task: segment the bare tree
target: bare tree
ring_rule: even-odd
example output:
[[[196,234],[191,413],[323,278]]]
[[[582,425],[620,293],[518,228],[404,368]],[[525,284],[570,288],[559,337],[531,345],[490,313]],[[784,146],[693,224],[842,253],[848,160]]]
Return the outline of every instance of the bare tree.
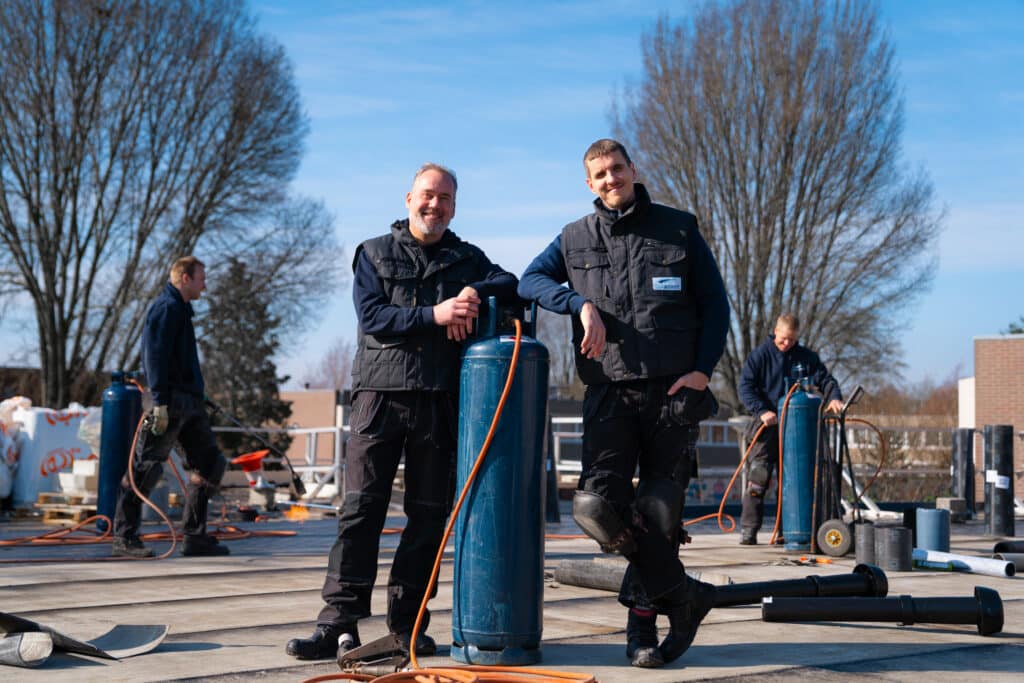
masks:
[[[251,282],[253,296],[263,296],[269,303],[271,314],[280,321],[283,346],[291,345],[320,318],[325,300],[348,280],[346,252],[336,239],[333,217],[321,202],[301,197],[290,197],[270,208],[259,220],[212,233],[204,237],[200,247],[213,254],[231,254],[232,258],[246,264],[249,271],[260,275]],[[226,262],[214,261],[208,268],[218,277]]]
[[[291,70],[282,48],[256,32],[240,0],[159,2],[148,0],[8,0],[0,4],[0,234],[0,270],[9,284],[28,292],[35,311],[46,404],[65,405],[74,378],[87,370],[127,363],[134,357],[146,303],[166,279],[170,261],[219,236],[233,235],[237,247],[246,242],[246,228],[280,202],[297,167],[307,127]]]
[[[907,171],[900,155],[903,109],[890,44],[870,3],[808,0],[732,0],[702,7],[690,22],[674,25],[665,17],[643,38],[644,76],[620,98],[611,115],[654,198],[694,212],[725,277],[732,308],[732,331],[721,365],[725,402],[738,407],[736,388],[745,357],[771,330],[776,315],[785,311],[798,312],[803,322],[802,341],[818,349],[831,367],[844,374],[864,375],[899,362],[895,333],[907,323],[903,310],[926,288],[934,271],[941,214],[934,208],[932,186],[924,173]]]
[[[338,337],[328,349],[322,358],[315,364],[307,366],[302,378],[305,387],[311,389],[332,389],[340,391],[348,387],[355,351],[355,344],[343,337]]]

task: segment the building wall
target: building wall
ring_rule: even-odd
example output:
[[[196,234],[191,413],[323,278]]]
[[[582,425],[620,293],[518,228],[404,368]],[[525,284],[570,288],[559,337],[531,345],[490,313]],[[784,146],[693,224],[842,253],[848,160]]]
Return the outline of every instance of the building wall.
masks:
[[[985,425],[1007,424],[1013,426],[1015,434],[1020,434],[1024,429],[1024,335],[1005,335],[994,337],[978,337],[974,338],[975,398],[975,442],[976,500],[982,503],[984,481],[982,431]],[[1014,438],[1014,495],[1020,498],[1024,492],[1024,445],[1020,438]]]
[[[332,390],[300,390],[280,392],[281,399],[292,402],[292,414],[288,421],[291,426],[304,428],[331,427],[342,424],[339,400],[339,392]],[[316,464],[326,465],[333,461],[334,449],[334,435],[322,432],[317,438],[316,451]],[[307,443],[311,437],[299,435],[294,437],[288,452],[289,457],[295,465],[306,463]]]

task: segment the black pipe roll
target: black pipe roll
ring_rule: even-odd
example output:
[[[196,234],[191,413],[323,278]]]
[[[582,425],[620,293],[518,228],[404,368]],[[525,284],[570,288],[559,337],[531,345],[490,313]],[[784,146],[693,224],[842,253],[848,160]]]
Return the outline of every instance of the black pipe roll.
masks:
[[[874,549],[876,565],[887,571],[912,571],[912,552],[911,531],[905,527],[899,526],[884,526],[876,525],[874,531]]]
[[[953,472],[952,481],[952,492],[954,496],[965,499],[968,519],[973,518],[975,513],[975,504],[976,498],[975,489],[974,452],[974,430],[970,428],[961,428],[953,430],[952,457]]]
[[[993,553],[1024,553],[1024,541],[1002,541],[996,543],[993,550]]]
[[[876,564],[875,548],[874,549],[875,537],[875,528],[873,523],[868,521],[860,521],[853,524],[853,530],[855,545],[855,554],[856,562],[860,564]]]
[[[991,498],[989,524],[989,533],[994,536],[1011,537],[1015,535],[1014,500],[1013,443],[1013,425],[994,425],[992,426],[991,473],[986,471],[986,479],[992,479],[990,490]]]
[[[1003,606],[998,592],[984,587],[975,587],[973,598],[948,597],[916,598],[907,595],[882,598],[818,598],[813,600],[785,597],[768,597],[762,601],[762,619],[768,622],[838,621],[869,622],[889,622],[911,625],[917,623],[976,624],[980,635],[989,635],[1000,632],[1003,626]]]
[[[983,429],[983,437],[982,439],[983,451],[982,457],[983,461],[983,494],[984,498],[983,505],[984,513],[987,525],[991,523],[992,514],[991,505],[992,490],[991,475],[993,464],[993,445],[994,425],[985,425]]]
[[[713,604],[716,608],[757,603],[767,596],[802,598],[829,596],[868,596],[875,597],[886,596],[888,589],[887,578],[882,570],[872,565],[858,564],[850,574],[844,574],[823,576],[813,575],[799,579],[768,581],[734,584],[716,587]]]

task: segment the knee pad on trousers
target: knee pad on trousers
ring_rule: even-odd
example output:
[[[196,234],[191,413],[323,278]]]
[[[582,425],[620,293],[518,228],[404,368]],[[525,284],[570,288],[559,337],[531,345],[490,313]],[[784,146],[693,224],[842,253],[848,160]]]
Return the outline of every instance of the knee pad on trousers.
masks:
[[[616,552],[625,555],[633,553],[636,548],[633,536],[621,517],[604,497],[592,492],[577,490],[573,500],[573,518],[584,532],[599,543],[605,552]]]
[[[225,472],[227,463],[224,457],[218,451],[214,456],[209,459],[202,471],[192,472],[190,476],[191,481],[208,496],[213,496],[218,492]]]
[[[678,483],[669,479],[652,479],[640,483],[637,490],[636,507],[638,512],[642,515],[649,530],[654,531],[672,540],[676,538],[679,531],[685,491]]]
[[[752,461],[749,466],[747,474],[748,488],[755,484],[761,492],[767,489],[770,477],[770,470],[767,464],[759,461]]]

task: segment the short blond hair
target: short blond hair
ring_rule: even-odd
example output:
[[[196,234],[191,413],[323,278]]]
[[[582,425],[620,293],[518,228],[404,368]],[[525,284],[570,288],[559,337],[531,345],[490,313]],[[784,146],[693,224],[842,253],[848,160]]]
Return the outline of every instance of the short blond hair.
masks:
[[[187,274],[190,278],[195,276],[195,271],[197,267],[205,268],[205,264],[192,254],[178,259],[172,265],[170,271],[170,280],[173,285],[178,286],[181,284],[182,276]]]
[[[777,318],[776,327],[783,326],[794,332],[798,332],[800,328],[800,322],[799,317],[795,314],[786,312],[782,314]]]

